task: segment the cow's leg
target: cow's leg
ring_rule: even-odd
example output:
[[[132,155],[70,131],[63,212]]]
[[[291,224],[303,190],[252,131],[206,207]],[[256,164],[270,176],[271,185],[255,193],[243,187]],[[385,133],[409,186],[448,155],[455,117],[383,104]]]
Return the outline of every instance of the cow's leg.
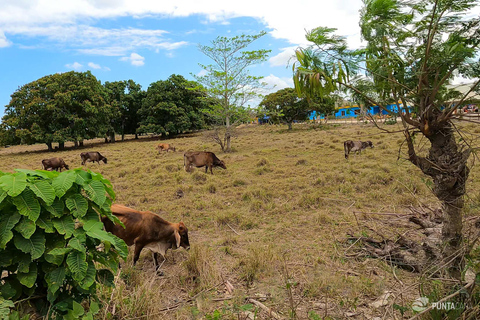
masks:
[[[141,252],[144,246],[144,245],[138,242],[136,238],[134,242],[135,244],[134,256],[133,265],[135,265],[139,258]]]
[[[158,254],[156,251],[154,254],[155,268],[155,270],[159,276],[163,276],[164,274],[160,269],[163,265],[166,260],[166,259],[162,254],[163,260],[162,262],[159,266],[158,259]]]
[[[208,173],[208,169],[209,167],[207,164],[205,167],[205,173]]]
[[[213,176],[213,165],[210,165],[210,171]]]

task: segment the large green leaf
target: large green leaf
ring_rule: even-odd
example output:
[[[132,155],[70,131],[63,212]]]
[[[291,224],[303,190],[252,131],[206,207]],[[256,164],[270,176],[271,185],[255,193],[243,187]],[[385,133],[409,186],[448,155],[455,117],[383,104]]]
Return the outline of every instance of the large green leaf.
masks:
[[[60,234],[65,235],[65,238],[69,238],[72,234],[75,228],[75,223],[71,215],[65,215],[60,218],[57,218],[53,219],[53,223],[54,227]]]
[[[34,193],[30,189],[26,189],[19,195],[13,198],[13,203],[18,209],[20,214],[26,216],[31,220],[35,222],[38,218],[40,214],[41,208],[39,201],[36,198]]]
[[[11,197],[15,197],[21,194],[24,189],[26,188],[27,184],[27,178],[26,174],[22,172],[17,172],[19,173],[11,174],[6,174],[0,177],[0,185]]]
[[[111,183],[108,179],[106,179],[100,174],[89,171],[92,175],[92,179],[95,180],[97,180],[103,183],[106,191],[110,196],[113,199],[111,200],[115,200],[116,196]]]
[[[81,242],[80,239],[73,237],[72,238],[68,243],[68,246],[78,251],[85,252],[86,252],[86,249],[84,243]]]
[[[36,225],[33,221],[28,218],[24,216],[23,216],[20,222],[15,226],[15,230],[21,234],[24,238],[28,239],[33,235],[36,230]]]
[[[83,187],[90,199],[96,203],[97,205],[102,206],[105,201],[106,197],[105,187],[104,187],[103,183],[97,180],[92,180],[84,185]]]
[[[81,281],[80,286],[85,290],[87,290],[92,286],[95,281],[96,271],[95,265],[93,262],[89,262],[88,265],[88,267],[85,278]]]
[[[125,241],[114,235],[112,235],[114,242],[113,244],[114,246],[117,250],[120,256],[125,260],[127,259],[128,253],[128,247],[125,242]]]
[[[30,253],[33,259],[37,259],[42,256],[45,250],[45,237],[43,232],[41,229],[37,229],[37,230],[29,239],[25,239],[21,234],[15,234],[14,239],[14,243],[16,247],[20,250],[25,253]]]
[[[65,206],[63,200],[63,199],[56,198],[52,204],[51,206],[46,207],[47,211],[49,211],[53,216],[57,217],[61,217],[63,214]]]
[[[5,300],[4,298],[0,296],[0,319],[8,319],[10,312],[10,308],[14,308],[14,304],[13,302],[9,300]]]
[[[74,171],[66,171],[61,173],[53,180],[52,185],[54,187],[56,195],[60,198],[71,188],[76,179],[76,175]]]
[[[34,176],[41,177],[45,179],[51,179],[58,175],[58,172],[54,171],[37,170],[25,169],[14,169],[14,171],[24,173],[29,176]]]
[[[103,241],[107,241],[113,244],[115,243],[115,239],[114,239],[112,234],[107,232],[103,230],[103,223],[98,221],[91,221],[91,220],[86,222],[83,226],[83,228],[86,232],[87,236]]]
[[[0,249],[4,249],[7,243],[13,238],[13,234],[11,231],[20,220],[22,216],[17,212],[15,211],[11,211],[7,212],[2,212],[2,215],[0,217]]]
[[[9,277],[1,279],[4,283],[0,287],[0,291],[1,295],[0,296],[2,296],[7,299],[10,299],[15,300],[21,295],[22,291],[22,286],[19,282],[16,276],[17,275],[10,275]]]
[[[76,174],[76,178],[75,182],[80,185],[84,186],[87,182],[91,181],[92,176],[91,175],[91,174],[79,168],[74,170]]]
[[[72,251],[72,248],[54,248],[47,253],[50,255],[55,255],[53,256],[62,255],[62,256]]]
[[[86,261],[86,255],[84,252],[76,251],[72,251],[67,257],[66,261],[69,268],[75,281],[80,282],[85,278],[88,267],[88,265]]]
[[[114,276],[110,270],[106,269],[102,269],[97,272],[97,280],[102,283],[108,286],[113,287],[114,285]]]
[[[65,203],[67,207],[71,212],[74,217],[80,218],[84,216],[87,212],[88,208],[88,201],[80,194],[73,194],[73,195],[66,199]]]
[[[37,266],[35,262],[34,262],[30,264],[29,272],[27,273],[17,273],[17,277],[20,282],[20,283],[29,288],[32,288],[37,278]]]
[[[2,201],[6,198],[7,194],[7,192],[1,188],[0,189],[0,203],[2,203]]]
[[[44,180],[40,180],[29,184],[28,187],[40,198],[49,206],[52,204],[55,198],[55,190],[50,183]]]
[[[45,278],[47,282],[48,286],[48,290],[53,294],[62,286],[65,279],[66,271],[64,266],[61,266],[46,274]]]
[[[30,268],[31,260],[32,260],[30,254],[28,254],[20,252],[17,251],[16,255],[15,253],[15,263],[18,264],[17,271],[17,272],[22,273],[28,273]]]
[[[54,233],[55,231],[51,217],[49,216],[47,211],[43,210],[42,211],[39,217],[36,222],[37,226],[45,230],[46,233]]]

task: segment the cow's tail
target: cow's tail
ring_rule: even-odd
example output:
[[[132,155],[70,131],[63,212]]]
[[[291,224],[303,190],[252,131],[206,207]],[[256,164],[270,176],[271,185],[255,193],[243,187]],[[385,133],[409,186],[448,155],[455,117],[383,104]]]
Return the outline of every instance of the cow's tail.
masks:
[[[186,156],[184,153],[184,170],[187,171],[186,168]]]
[[[348,145],[348,141],[345,141],[344,143],[345,159],[349,160],[348,159],[348,152],[349,154]]]

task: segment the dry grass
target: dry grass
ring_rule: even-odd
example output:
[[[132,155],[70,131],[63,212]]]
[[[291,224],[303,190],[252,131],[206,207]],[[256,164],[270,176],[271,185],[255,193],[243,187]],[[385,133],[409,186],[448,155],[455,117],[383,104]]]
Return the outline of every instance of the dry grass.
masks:
[[[201,134],[169,140],[178,151],[159,154],[154,147],[159,142],[152,139],[131,140],[112,144],[86,144],[85,149],[46,153],[43,145],[14,147],[0,150],[0,170],[11,171],[15,168],[41,169],[41,159],[57,156],[64,158],[71,168],[80,167],[80,152],[88,150],[99,151],[108,158],[108,164],[88,164],[88,168],[101,173],[113,183],[119,203],[139,209],[157,212],[170,222],[184,221],[189,229],[192,248],[188,253],[183,250],[169,251],[163,268],[165,276],[159,277],[155,275],[150,251],[144,251],[136,268],[131,267],[131,259],[124,264],[115,289],[100,288],[99,292],[105,305],[101,318],[107,319],[199,319],[216,309],[223,310],[224,319],[237,319],[235,308],[246,303],[244,297],[260,295],[269,297],[263,303],[287,317],[293,307],[298,318],[305,320],[312,311],[321,316],[345,317],[345,312],[357,312],[355,319],[401,315],[391,307],[374,309],[368,305],[388,289],[396,294],[395,304],[406,305],[418,297],[418,286],[410,286],[420,280],[417,276],[398,269],[396,275],[403,285],[396,280],[390,265],[378,260],[348,257],[345,239],[348,233],[359,234],[371,231],[361,227],[365,221],[382,231],[395,234],[396,230],[369,212],[405,213],[408,207],[425,203],[435,207],[436,201],[430,190],[431,182],[406,160],[397,160],[398,149],[402,141],[402,134],[385,134],[370,125],[346,125],[315,128],[298,124],[291,133],[279,126],[248,126],[238,130],[240,135],[232,141],[235,152],[224,155],[214,143],[206,143]],[[214,175],[205,174],[202,168],[187,174],[183,169],[183,150],[213,150],[226,164],[228,170],[214,169]],[[480,175],[478,168],[473,166],[468,184],[467,215],[478,214]],[[343,151],[343,140],[372,140],[375,147],[345,161]],[[228,280],[235,287],[232,300],[216,301],[227,297],[223,283]],[[265,312],[260,312],[257,319],[268,318]]]

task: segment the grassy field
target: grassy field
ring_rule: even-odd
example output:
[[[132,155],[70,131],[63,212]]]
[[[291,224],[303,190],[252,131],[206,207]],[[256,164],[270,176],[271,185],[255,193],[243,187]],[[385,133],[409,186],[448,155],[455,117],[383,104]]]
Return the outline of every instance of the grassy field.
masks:
[[[439,206],[431,192],[431,181],[405,159],[405,147],[399,151],[404,135],[384,133],[370,124],[314,126],[296,125],[291,133],[282,126],[248,126],[238,129],[238,137],[233,140],[234,153],[223,154],[217,145],[205,140],[202,133],[167,141],[177,147],[177,152],[159,153],[154,149],[159,140],[143,139],[108,144],[86,141],[85,148],[48,153],[44,145],[10,147],[0,150],[0,171],[11,171],[15,168],[41,169],[41,159],[57,156],[62,157],[71,168],[81,167],[80,151],[99,151],[108,158],[108,164],[87,164],[87,168],[101,173],[112,182],[117,195],[117,202],[141,210],[152,210],[171,222],[183,221],[189,229],[191,250],[169,251],[163,269],[164,277],[155,276],[152,254],[144,249],[137,267],[131,267],[133,249],[117,280],[115,289],[99,288],[104,306],[100,319],[254,319],[270,319],[268,313],[261,309],[249,308],[248,297],[259,301],[284,318],[315,319],[329,318],[370,319],[374,317],[389,319],[402,317],[396,305],[408,308],[414,299],[425,294],[418,289],[433,290],[421,276],[391,266],[383,261],[367,258],[360,254],[360,245],[347,242],[348,234],[379,237],[376,232],[393,236],[413,228],[405,220],[389,214],[409,214],[409,207]],[[216,168],[213,175],[205,174],[203,168],[187,174],[183,169],[183,152],[188,150],[206,150],[215,152],[226,164],[227,170]],[[466,217],[478,214],[480,195],[480,174],[478,166],[472,166],[466,202]],[[344,159],[343,140],[372,140],[375,147],[357,156],[351,155],[349,161]],[[385,307],[370,304],[386,293],[391,292]],[[479,134],[478,124],[464,125],[474,136]],[[224,284],[228,281],[234,288],[230,293]],[[392,131],[400,128],[395,126],[385,126]],[[418,138],[417,144],[421,146],[426,143]]]

